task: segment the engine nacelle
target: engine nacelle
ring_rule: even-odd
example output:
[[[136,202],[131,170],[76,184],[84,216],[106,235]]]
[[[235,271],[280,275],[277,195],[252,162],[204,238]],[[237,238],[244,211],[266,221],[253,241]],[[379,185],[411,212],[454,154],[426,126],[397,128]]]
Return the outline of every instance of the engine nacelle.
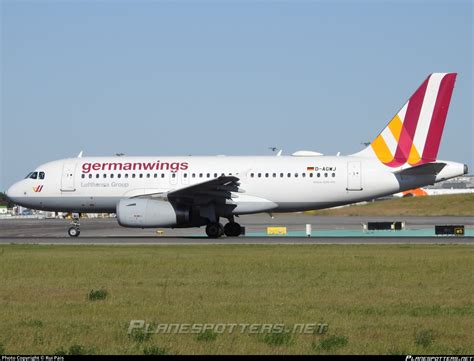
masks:
[[[117,204],[116,213],[118,222],[121,226],[128,227],[144,228],[167,227],[175,227],[181,224],[189,223],[189,211],[176,209],[173,206],[170,202],[163,200],[156,200],[145,198],[133,198],[131,199],[123,199]]]

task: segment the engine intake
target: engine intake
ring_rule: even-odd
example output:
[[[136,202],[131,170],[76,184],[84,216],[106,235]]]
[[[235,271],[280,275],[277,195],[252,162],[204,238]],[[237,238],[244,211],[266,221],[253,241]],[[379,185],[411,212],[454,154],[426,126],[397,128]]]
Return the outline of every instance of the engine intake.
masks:
[[[116,211],[118,223],[122,226],[127,227],[145,228],[166,227],[175,227],[184,224],[189,223],[189,211],[185,210],[177,209],[168,201],[142,198],[135,198],[133,199],[122,199],[117,205]]]

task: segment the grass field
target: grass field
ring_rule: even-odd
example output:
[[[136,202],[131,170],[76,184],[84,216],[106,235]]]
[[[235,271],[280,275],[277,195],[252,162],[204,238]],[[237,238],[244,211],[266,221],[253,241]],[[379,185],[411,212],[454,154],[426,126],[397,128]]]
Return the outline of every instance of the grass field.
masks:
[[[149,246],[34,246],[0,245],[0,353],[21,354],[53,353],[138,354],[220,354],[224,353],[309,354],[383,353],[390,354],[472,354],[474,350],[473,247],[468,245],[276,245]],[[328,329],[324,334],[283,334],[277,335],[245,333],[167,334],[126,333],[132,319],[144,320],[148,323],[221,323],[254,324],[282,323],[288,326],[303,323],[328,323]]]
[[[308,214],[321,215],[348,216],[474,216],[474,194],[462,194],[458,195],[447,195],[399,198],[379,201],[358,205],[353,205],[346,207],[316,211],[307,212]]]

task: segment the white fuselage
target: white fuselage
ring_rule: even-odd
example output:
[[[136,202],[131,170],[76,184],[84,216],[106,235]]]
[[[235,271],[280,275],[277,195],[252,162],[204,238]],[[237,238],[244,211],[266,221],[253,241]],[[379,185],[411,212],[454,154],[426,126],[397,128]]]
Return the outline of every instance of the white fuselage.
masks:
[[[376,159],[352,156],[188,156],[184,157],[89,157],[64,159],[43,164],[36,169],[38,177],[24,179],[14,184],[7,192],[8,197],[18,204],[29,208],[54,211],[79,212],[115,212],[118,202],[122,199],[145,195],[165,193],[214,179],[222,175],[238,177],[240,191],[232,194],[232,200],[236,205],[232,214],[298,211],[324,208],[366,200],[430,184],[464,174],[465,168],[463,164],[451,162],[437,175],[401,176],[395,173],[395,169],[385,166]],[[43,179],[39,179],[40,172],[44,173]]]

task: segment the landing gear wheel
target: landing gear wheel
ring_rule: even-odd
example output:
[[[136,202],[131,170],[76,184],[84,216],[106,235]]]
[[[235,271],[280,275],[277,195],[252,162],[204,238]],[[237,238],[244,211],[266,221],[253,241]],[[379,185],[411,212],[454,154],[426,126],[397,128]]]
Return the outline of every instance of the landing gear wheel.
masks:
[[[222,224],[218,223],[211,223],[206,226],[206,233],[209,238],[218,238],[222,236],[224,232],[224,230]]]
[[[80,229],[75,227],[71,227],[68,229],[68,233],[70,237],[78,237],[80,233]]]
[[[234,222],[230,222],[225,225],[224,230],[225,235],[229,237],[238,237],[242,232],[242,228],[239,223]]]
[[[71,226],[68,230],[68,233],[70,237],[78,237],[80,233],[80,222],[79,224],[80,214],[78,213],[72,213],[72,219]]]

